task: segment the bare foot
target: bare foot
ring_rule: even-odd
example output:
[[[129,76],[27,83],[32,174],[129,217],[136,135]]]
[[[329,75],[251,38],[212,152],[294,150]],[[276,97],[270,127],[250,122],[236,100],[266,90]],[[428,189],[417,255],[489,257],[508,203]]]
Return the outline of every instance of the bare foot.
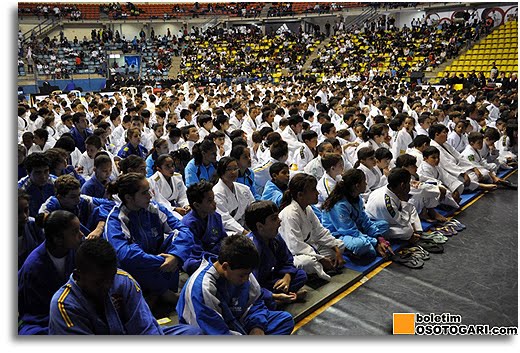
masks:
[[[296,294],[296,301],[303,301],[306,297],[308,293],[306,289],[300,289]]]
[[[479,184],[480,188],[485,191],[489,191],[497,189],[497,185],[493,184]]]

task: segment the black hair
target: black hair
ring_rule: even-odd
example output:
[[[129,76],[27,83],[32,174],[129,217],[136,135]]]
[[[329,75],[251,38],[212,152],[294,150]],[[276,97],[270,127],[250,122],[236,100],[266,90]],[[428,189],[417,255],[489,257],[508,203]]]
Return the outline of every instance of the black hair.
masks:
[[[430,156],[435,154],[440,156],[440,152],[438,148],[434,146],[428,146],[422,153],[424,159],[425,159]]]
[[[195,165],[201,165],[203,157],[202,154],[211,150],[214,149],[216,150],[216,146],[212,140],[208,139],[204,139],[202,142],[198,143],[195,144],[192,149],[192,154],[194,159]]]
[[[416,166],[417,159],[416,158],[416,157],[405,153],[397,157],[395,164],[396,164],[396,167],[401,168],[405,168],[411,166]]]
[[[429,143],[431,140],[428,136],[424,135],[419,135],[415,137],[409,145],[408,147],[413,148],[413,147],[417,148],[424,145],[426,143],[430,144]]]
[[[56,142],[54,146],[56,148],[61,148],[66,151],[70,153],[74,151],[76,147],[74,139],[71,137],[66,135],[62,135]]]
[[[286,141],[280,140],[281,141],[277,141],[270,146],[270,149],[271,157],[277,160],[280,160],[283,156],[287,156],[289,152],[288,145]]]
[[[332,167],[336,166],[339,162],[343,160],[342,156],[336,153],[326,153],[322,156],[321,161],[322,165],[325,171],[327,171]]]
[[[315,177],[309,174],[303,173],[298,173],[291,178],[288,185],[288,189],[284,193],[280,205],[280,210],[281,210],[290,204],[294,200],[297,198],[298,193],[303,191],[309,188],[315,188],[317,184],[317,181]]]
[[[322,134],[328,134],[335,126],[334,124],[330,122],[327,122],[322,124],[320,129],[321,129]]]
[[[411,179],[411,175],[410,172],[403,168],[394,168],[392,169],[391,169],[387,178],[388,180],[388,188],[392,189],[397,187],[402,184],[409,184]]]
[[[125,174],[129,172],[129,169],[134,169],[138,168],[141,164],[145,162],[143,158],[139,156],[135,155],[129,155],[129,156],[123,159],[119,162],[119,166],[122,174]]]
[[[359,149],[357,153],[358,161],[364,160],[371,157],[375,156],[375,152],[373,148],[371,147],[363,147]]]
[[[470,144],[473,143],[480,141],[483,141],[484,137],[480,132],[470,132],[468,135],[468,141]]]
[[[94,238],[96,239],[87,240],[81,244],[76,253],[75,258],[75,268],[81,273],[91,273],[95,271],[112,271],[117,268],[117,256],[114,248],[108,241],[103,238]]]
[[[277,174],[281,172],[284,169],[289,169],[289,167],[287,164],[280,162],[274,162],[269,168],[269,174],[271,177],[272,179],[273,175],[273,174]]]
[[[38,215],[36,222],[44,231],[46,241],[46,245],[52,248],[59,246],[63,241],[63,234],[67,227],[73,219],[77,218],[77,216],[70,212],[65,210],[56,210],[50,213],[42,213]]]
[[[241,234],[236,234],[224,238],[221,243],[220,251],[218,257],[219,264],[228,263],[231,270],[244,269],[254,269],[259,266],[260,260],[259,253],[251,239]]]
[[[146,180],[146,177],[139,173],[133,172],[123,174],[119,175],[118,178],[107,185],[107,192],[110,194],[115,194],[117,193],[122,203],[125,204],[126,202],[125,196],[130,195],[134,195],[138,192],[140,187],[139,184],[141,180]]]
[[[97,153],[94,158],[94,167],[98,168],[105,164],[109,164],[108,163],[112,164],[112,161],[106,152],[102,151]]]
[[[165,153],[167,154],[163,154],[159,155],[155,161],[154,165],[154,169],[157,170],[158,170],[158,167],[162,166],[162,165],[166,160],[168,158],[172,159],[173,162],[173,159],[169,153]]]
[[[38,137],[46,142],[48,141],[49,133],[46,129],[40,128],[38,129],[36,129],[33,133],[33,135]]]
[[[190,205],[193,208],[194,203],[201,203],[204,198],[206,193],[212,191],[213,185],[210,181],[202,180],[189,186],[186,191],[187,198]]]
[[[497,141],[500,139],[500,135],[499,131],[495,128],[491,127],[487,127],[484,132],[483,137],[486,138],[487,138],[493,141]]]
[[[368,136],[370,139],[374,139],[375,136],[382,136],[384,132],[385,129],[389,127],[385,124],[378,124],[380,123],[371,125],[368,131]]]
[[[313,138],[317,138],[318,136],[318,135],[315,131],[311,130],[307,130],[302,132],[301,137],[303,142],[312,140]]]
[[[375,156],[376,160],[380,161],[384,159],[387,159],[392,160],[393,156],[390,150],[384,147],[379,147],[375,152]]]
[[[238,161],[241,157],[245,150],[249,150],[248,149],[247,145],[237,145],[232,148],[232,149],[229,156],[234,158]]]
[[[40,152],[36,152],[27,156],[24,162],[24,165],[26,169],[28,174],[30,174],[34,168],[46,167],[50,168],[50,164],[49,160],[45,154]]]
[[[226,157],[221,158],[217,163],[217,165],[215,175],[219,178],[221,178],[226,172],[227,167],[230,163],[235,162],[238,164],[238,162],[236,158],[226,156]]]
[[[342,176],[342,180],[337,183],[330,194],[325,201],[322,206],[322,211],[330,211],[339,200],[345,198],[352,203],[357,200],[351,196],[355,186],[361,182],[366,179],[365,173],[359,169],[353,168],[346,171]]]
[[[279,210],[275,203],[269,200],[260,200],[252,202],[246,209],[244,217],[247,228],[254,232],[258,231],[256,223],[259,222],[265,224],[266,219],[270,216],[274,214],[279,212]]]
[[[101,138],[99,136],[95,135],[89,135],[85,140],[85,145],[91,145],[97,148],[98,149],[100,149],[102,146]]]
[[[430,126],[430,127],[428,130],[428,135],[432,141],[433,140],[434,140],[436,135],[444,131],[448,132],[448,128],[445,125],[438,123]]]

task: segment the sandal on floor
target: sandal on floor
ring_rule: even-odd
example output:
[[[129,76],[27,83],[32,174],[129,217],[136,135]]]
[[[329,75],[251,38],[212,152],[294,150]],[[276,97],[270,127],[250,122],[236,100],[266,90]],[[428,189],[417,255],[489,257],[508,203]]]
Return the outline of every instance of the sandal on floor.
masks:
[[[397,254],[392,256],[391,259],[393,261],[403,265],[407,267],[415,269],[422,268],[424,264],[424,261],[418,257],[413,255],[412,251],[402,255]]]
[[[435,241],[422,239],[416,244],[422,248],[430,253],[432,253],[439,254],[444,252],[444,248],[442,244],[435,243]]]
[[[430,257],[429,252],[420,246],[416,245],[408,248],[403,249],[401,252],[398,253],[403,254],[409,252],[413,253],[415,256],[420,258],[421,260],[426,261],[430,259]]]
[[[449,237],[458,234],[458,233],[453,227],[446,225],[442,226],[441,226],[433,228],[434,231],[439,232],[443,235],[447,237]]]
[[[459,232],[465,229],[465,226],[461,223],[457,221],[452,219],[453,220],[448,221],[443,224],[443,226],[449,226],[453,228],[458,232]]]
[[[440,244],[444,244],[448,239],[448,238],[439,232],[432,231],[434,232],[423,233],[421,234],[420,239],[432,240],[433,241],[436,243]]]

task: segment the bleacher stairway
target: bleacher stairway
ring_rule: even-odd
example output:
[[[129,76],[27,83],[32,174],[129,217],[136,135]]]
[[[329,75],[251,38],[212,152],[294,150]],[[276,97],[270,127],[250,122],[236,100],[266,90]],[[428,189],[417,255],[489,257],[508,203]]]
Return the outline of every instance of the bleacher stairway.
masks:
[[[181,57],[182,56],[173,56],[172,59],[170,69],[168,73],[168,77],[171,78],[175,78],[180,73]]]
[[[312,61],[318,57],[321,50],[322,49],[326,47],[326,45],[330,43],[331,38],[329,37],[324,40],[316,47],[312,53],[307,59],[303,66],[302,71],[305,72],[309,72]]]

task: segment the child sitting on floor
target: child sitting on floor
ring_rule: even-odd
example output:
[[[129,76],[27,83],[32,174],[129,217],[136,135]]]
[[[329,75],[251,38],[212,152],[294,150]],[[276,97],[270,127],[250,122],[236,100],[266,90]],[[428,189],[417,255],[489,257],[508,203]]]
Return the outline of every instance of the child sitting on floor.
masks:
[[[260,265],[252,272],[262,288],[262,293],[266,306],[271,309],[275,309],[277,304],[290,303],[303,298],[307,292],[301,289],[307,280],[307,275],[302,269],[298,269],[294,265],[293,257],[285,242],[278,232],[281,222],[278,216],[279,211],[277,206],[272,201],[255,201],[246,209],[245,218],[246,224],[251,231],[247,236],[252,240],[256,247],[260,256]]]
[[[269,172],[271,176],[271,180],[267,182],[263,191],[261,199],[264,200],[268,200],[272,201],[279,207],[284,193],[287,188],[289,181],[289,168],[287,164],[279,162],[276,162],[269,167]]]

